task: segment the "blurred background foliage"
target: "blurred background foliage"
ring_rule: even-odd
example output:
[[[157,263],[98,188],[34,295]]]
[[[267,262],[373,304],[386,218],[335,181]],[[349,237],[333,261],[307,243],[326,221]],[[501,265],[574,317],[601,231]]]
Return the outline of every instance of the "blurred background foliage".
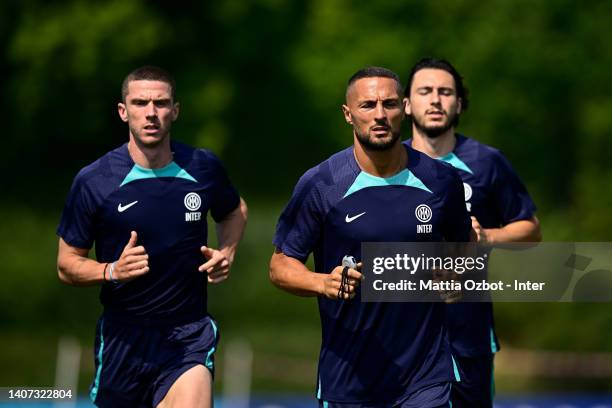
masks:
[[[311,392],[314,387],[314,365],[306,365],[299,379],[264,376],[266,356],[294,358],[314,364],[319,344],[318,314],[315,299],[300,299],[276,290],[266,280],[274,224],[296,181],[305,170],[353,142],[340,110],[348,77],[364,65],[380,65],[393,69],[405,80],[412,64],[425,55],[448,58],[462,73],[471,92],[471,108],[462,118],[459,131],[503,150],[523,179],[537,204],[546,241],[609,241],[612,227],[612,134],[612,47],[612,2],[604,1],[541,0],[428,2],[380,0],[365,3],[342,0],[222,0],[214,2],[178,2],[123,0],[101,2],[24,0],[0,2],[0,68],[4,158],[0,163],[3,178],[1,210],[0,366],[13,368],[0,372],[0,385],[51,385],[57,338],[64,333],[78,337],[85,346],[91,344],[94,324],[100,311],[96,288],[81,289],[62,286],[55,276],[56,237],[54,233],[71,180],[79,169],[127,139],[127,129],[115,114],[123,77],[133,68],[146,64],[161,65],[176,75],[181,114],[173,130],[173,139],[211,149],[222,157],[233,181],[250,204],[252,217],[230,281],[210,289],[210,310],[219,319],[225,340],[240,337],[251,342],[255,355],[254,387],[256,391]],[[612,309],[609,304],[499,304],[495,310],[502,346],[522,349],[612,353]],[[570,379],[514,383],[504,378],[497,390],[566,390],[578,386],[583,390],[611,390],[610,381],[577,382]],[[86,354],[81,387],[85,389],[91,373],[91,354]]]

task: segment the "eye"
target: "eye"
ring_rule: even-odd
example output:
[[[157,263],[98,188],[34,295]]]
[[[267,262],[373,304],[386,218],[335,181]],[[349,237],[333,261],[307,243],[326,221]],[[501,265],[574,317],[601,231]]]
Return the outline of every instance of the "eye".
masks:
[[[154,101],[155,106],[158,107],[166,107],[170,106],[171,103],[169,99],[164,99],[162,100],[158,100]]]
[[[365,101],[360,104],[360,108],[367,109],[371,109],[375,107],[376,105],[377,104],[373,101]]]
[[[387,100],[384,102],[384,106],[387,108],[395,108],[399,106],[399,101],[398,101],[394,99],[392,100]]]

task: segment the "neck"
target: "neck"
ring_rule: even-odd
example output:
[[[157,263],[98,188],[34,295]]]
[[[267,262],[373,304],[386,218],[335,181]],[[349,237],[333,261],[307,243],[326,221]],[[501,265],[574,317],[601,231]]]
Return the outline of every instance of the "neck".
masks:
[[[396,174],[406,167],[408,159],[406,150],[402,145],[399,138],[392,148],[382,151],[371,150],[364,148],[355,136],[354,138],[354,154],[358,165],[363,171],[373,176],[385,178],[390,177]]]
[[[438,137],[432,138],[428,136],[419,129],[417,129],[413,124],[413,136],[412,147],[416,150],[420,151],[431,157],[436,158],[445,156],[455,149],[456,139],[453,127]]]
[[[170,141],[169,137],[164,138],[159,144],[152,146],[148,146],[138,142],[136,140],[131,134],[128,144],[128,151],[134,163],[144,168],[153,169],[161,168],[169,164],[172,160],[172,152],[170,146]]]

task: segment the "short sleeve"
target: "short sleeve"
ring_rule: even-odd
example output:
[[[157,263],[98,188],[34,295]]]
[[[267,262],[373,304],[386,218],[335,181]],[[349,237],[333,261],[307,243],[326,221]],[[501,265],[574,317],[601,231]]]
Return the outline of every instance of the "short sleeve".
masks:
[[[536,208],[526,188],[512,168],[510,164],[504,156],[498,153],[495,157],[495,163],[492,182],[493,186],[493,196],[494,202],[502,220],[503,225],[516,221],[532,218],[535,213]]]
[[[231,183],[223,165],[218,157],[211,153],[209,153],[210,166],[212,173],[212,177],[215,179],[211,193],[211,215],[215,222],[220,222],[231,212],[237,208],[240,202],[240,197],[238,192]]]
[[[322,198],[310,170],[299,181],[288,204],[280,215],[273,240],[273,244],[286,255],[305,262],[309,255],[314,249],[321,236],[324,218]]]
[[[61,236],[65,242],[74,247],[85,249],[90,249],[93,245],[94,239],[93,228],[95,213],[95,201],[93,193],[91,189],[79,173],[75,179],[66,200],[58,228],[57,229],[57,235]]]
[[[464,196],[464,191],[463,184],[460,177],[455,170],[452,170],[453,175],[449,181],[444,209],[445,207],[444,239],[449,242],[469,242],[471,226],[471,221],[467,211]]]

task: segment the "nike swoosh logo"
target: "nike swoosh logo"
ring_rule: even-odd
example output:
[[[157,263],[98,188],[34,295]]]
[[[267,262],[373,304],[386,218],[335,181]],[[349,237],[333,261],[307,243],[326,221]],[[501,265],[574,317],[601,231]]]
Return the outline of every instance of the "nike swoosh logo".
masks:
[[[125,211],[137,203],[138,203],[138,201],[134,201],[124,206],[123,207],[121,203],[120,202],[117,208],[118,212],[120,212],[120,213]]]
[[[360,217],[366,213],[367,212],[363,212],[361,213],[351,217],[347,214],[345,218],[345,222],[348,223],[349,223]]]

